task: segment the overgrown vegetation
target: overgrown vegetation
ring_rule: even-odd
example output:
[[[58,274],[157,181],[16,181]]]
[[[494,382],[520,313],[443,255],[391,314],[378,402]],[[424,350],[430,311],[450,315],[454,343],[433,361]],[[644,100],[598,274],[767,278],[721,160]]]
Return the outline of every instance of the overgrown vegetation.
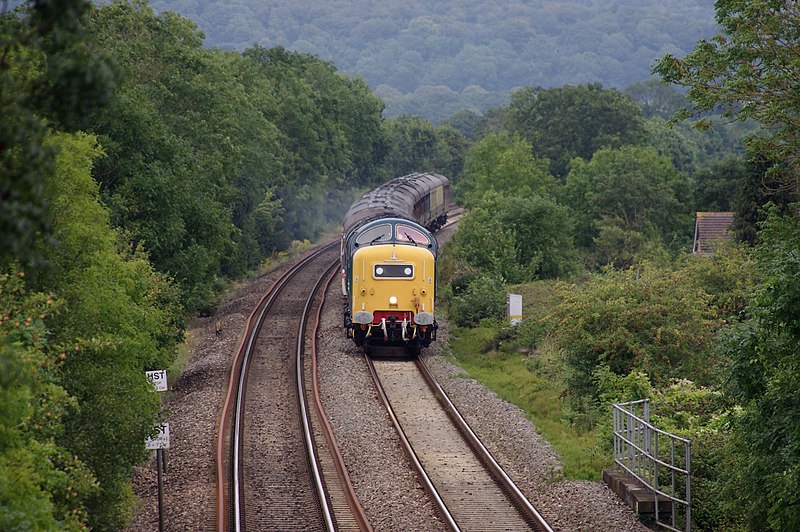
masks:
[[[792,2],[717,1],[718,22],[725,32],[681,59],[668,55],[656,68],[663,79],[685,85],[705,124],[715,111],[743,123],[706,132],[690,129],[682,111],[670,125],[665,119],[687,101],[674,90],[653,80],[618,91],[596,83],[558,88],[524,87],[505,106],[481,114],[463,110],[438,127],[414,116],[382,120],[383,103],[361,79],[344,76],[315,56],[258,46],[239,52],[205,48],[197,25],[172,13],[155,15],[145,1],[93,4],[78,1],[29,3],[0,17],[0,407],[0,529],[120,529],[133,508],[128,476],[145,455],[144,440],[162,413],[143,371],[170,367],[183,340],[183,313],[210,312],[221,287],[290,248],[295,241],[312,239],[346,207],[356,190],[409,171],[439,171],[451,177],[458,201],[469,210],[440,260],[440,297],[455,325],[453,351],[464,368],[525,409],[563,456],[566,476],[593,479],[608,460],[608,405],[616,401],[651,397],[658,425],[694,440],[693,512],[695,529],[796,529],[798,522],[800,391],[800,279],[796,124],[791,121],[799,62],[791,32],[800,18]],[[738,243],[718,246],[713,257],[688,256],[694,214],[703,210],[733,210]],[[517,328],[502,326],[506,290],[525,294],[527,316]]]
[[[769,129],[735,148],[719,130],[689,132],[681,121],[692,113],[678,112],[673,130],[664,129],[662,118],[675,111],[676,100],[648,85],[630,91],[651,115],[643,121],[638,113],[619,112],[595,128],[599,106],[583,106],[589,127],[575,133],[567,112],[564,120],[547,109],[567,107],[567,93],[541,91],[532,98],[512,98],[512,111],[501,111],[495,129],[530,140],[528,152],[535,157],[551,156],[549,170],[564,179],[541,194],[567,209],[572,224],[562,224],[571,233],[582,271],[563,270],[549,277],[520,255],[513,236],[535,227],[522,244],[535,249],[537,238],[549,239],[549,231],[522,217],[503,224],[502,208],[493,203],[489,216],[481,207],[501,185],[505,203],[515,196],[530,197],[529,177],[493,163],[486,150],[474,149],[467,156],[488,161],[468,163],[459,191],[470,211],[445,255],[443,271],[451,286],[444,293],[451,317],[459,325],[480,323],[468,333],[458,328],[453,353],[465,369],[526,410],[545,435],[554,432],[548,421],[551,409],[539,397],[556,397],[572,443],[554,442],[564,456],[566,471],[576,475],[569,448],[578,444],[586,454],[598,449],[610,460],[610,403],[649,397],[656,426],[692,440],[692,527],[701,530],[788,530],[800,527],[797,512],[800,477],[797,431],[800,399],[800,322],[798,292],[800,277],[796,123],[786,117],[796,102],[782,96],[793,91],[799,66],[795,43],[788,36],[799,15],[792,2],[717,1],[718,20],[726,33],[701,44],[683,60],[667,55],[656,69],[665,79],[686,85],[704,127],[718,118],[708,113],[723,109],[723,119],[754,120]],[[488,277],[507,283],[528,282],[503,291],[525,292],[527,317],[516,327],[499,326],[497,310],[466,316],[456,296],[487,289],[476,281]],[[698,210],[734,210],[736,242],[717,246],[712,256],[688,255],[692,214]],[[627,117],[644,126],[630,137]],[[469,343],[478,331],[483,341]],[[592,435],[582,443],[577,434]]]
[[[147,456],[143,443],[162,414],[158,396],[152,392],[144,370],[170,368],[183,341],[184,313],[211,312],[220,288],[301,240],[316,238],[330,220],[338,221],[357,188],[366,187],[394,168],[384,160],[386,139],[381,102],[361,80],[341,75],[329,64],[308,55],[255,47],[240,54],[205,48],[196,25],[174,14],[155,15],[146,2],[114,2],[96,6],[84,1],[56,2],[25,3],[18,11],[0,13],[0,325],[0,529],[80,529],[117,530],[125,527],[135,502],[128,482],[134,466]],[[460,135],[448,129],[441,157],[432,163],[457,172]]]

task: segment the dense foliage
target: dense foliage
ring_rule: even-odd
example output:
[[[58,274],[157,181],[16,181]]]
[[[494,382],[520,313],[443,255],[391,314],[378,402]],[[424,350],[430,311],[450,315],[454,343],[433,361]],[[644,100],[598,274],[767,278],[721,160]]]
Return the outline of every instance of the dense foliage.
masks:
[[[619,149],[600,149],[588,162],[578,159],[574,161],[564,189],[565,200],[574,211],[578,222],[577,243],[592,251],[595,263],[612,264],[621,267],[631,264],[635,256],[644,250],[645,245],[673,245],[677,249],[687,249],[692,231],[689,199],[690,186],[686,178],[678,173],[668,158],[658,155],[654,149],[630,146]]]
[[[442,257],[440,293],[451,318],[460,326],[488,325],[502,317],[507,284],[549,281],[547,302],[517,328],[503,327],[486,349],[512,343],[534,350],[527,364],[536,368],[538,349],[553,349],[558,366],[546,379],[568,403],[570,420],[587,427],[604,418],[608,402],[651,396],[659,424],[695,440],[695,525],[699,528],[798,529],[798,443],[800,227],[797,216],[796,49],[792,24],[799,16],[793,2],[719,0],[716,18],[725,32],[681,59],[668,54],[656,68],[664,79],[688,86],[690,101],[712,122],[716,111],[745,121],[742,127],[698,131],[668,116],[687,102],[679,93],[653,80],[614,90],[616,66],[604,61],[597,44],[646,55],[670,33],[638,5],[593,3],[590,18],[574,3],[543,2],[532,19],[528,5],[512,4],[499,18],[483,3],[477,22],[494,25],[491,40],[468,22],[473,6],[375,4],[393,23],[352,24],[353,43],[383,38],[392,53],[368,46],[329,48],[337,61],[357,60],[359,72],[395,76],[377,93],[406,98],[415,89],[444,114],[450,93],[474,98],[474,110],[463,110],[437,126],[411,115],[383,121],[383,103],[362,80],[340,74],[328,61],[276,46],[266,36],[242,52],[205,48],[198,25],[173,13],[155,14],[144,1],[93,4],[77,1],[28,3],[26,11],[0,16],[0,411],[0,529],[121,529],[133,504],[127,477],[145,455],[144,440],[162,413],[143,371],[168,367],[183,336],[183,312],[212,311],[218,289],[298,239],[314,238],[344,209],[353,190],[411,171],[438,171],[452,178],[457,200],[469,210]],[[326,4],[313,8],[274,3],[262,10],[273,21],[292,16],[301,23],[281,26],[282,36],[295,48],[318,53],[327,35],[304,33],[334,16],[339,21],[364,14]],[[733,210],[737,237],[757,247],[722,246],[710,257],[686,256],[696,210]],[[550,88],[512,81],[517,60],[540,66],[551,84],[572,67],[581,84]],[[238,19],[240,6],[210,4],[201,16],[234,23],[228,29],[245,40],[261,18]],[[562,46],[558,66],[533,44],[543,37]],[[479,114],[475,109],[515,86],[509,105]],[[619,32],[607,38],[592,27],[596,20]],[[765,129],[743,148],[740,134]],[[692,25],[686,24],[671,33],[688,40]],[[416,89],[414,84],[453,83],[450,87]],[[460,37],[471,30],[480,43]]]
[[[727,395],[740,407],[720,459],[727,462],[728,470],[719,472],[735,488],[716,492],[723,508],[736,509],[741,523],[752,529],[788,530],[800,526],[797,512],[800,481],[797,432],[798,420],[798,349],[800,338],[797,292],[799,270],[796,253],[800,246],[797,212],[800,186],[797,176],[799,127],[796,119],[798,103],[797,79],[799,66],[796,33],[800,12],[795,2],[724,0],[716,2],[717,20],[724,32],[701,43],[686,57],[665,56],[655,68],[662,78],[685,86],[698,114],[713,109],[723,109],[725,118],[739,120],[754,119],[763,126],[766,134],[749,138],[749,151],[754,154],[738,200],[737,234],[751,242],[758,242],[757,255],[766,279],[761,292],[748,309],[746,319],[724,335],[720,350],[731,361],[726,386]],[[763,205],[770,201],[769,215],[757,234],[758,220],[764,220]],[[705,127],[712,122],[701,115],[699,125]],[[685,110],[678,117],[690,116],[690,111]]]
[[[724,339],[722,351],[731,361],[728,388],[731,395],[744,409],[735,426],[739,446],[737,450],[743,465],[742,477],[750,480],[741,484],[746,493],[748,522],[753,529],[791,530],[800,526],[800,518],[795,510],[800,504],[800,436],[797,429],[800,424],[800,303],[800,219],[796,216],[779,217],[776,208],[763,226],[761,243],[757,249],[757,255],[766,276],[763,290],[748,310],[747,319],[732,330]]]
[[[394,177],[421,171],[431,171],[443,174],[452,180],[458,179],[462,174],[467,144],[462,133],[449,126],[434,127],[430,122],[418,117],[405,116],[385,121],[383,125],[384,136],[388,148],[379,172],[382,181],[386,181]]]
[[[466,131],[509,131],[524,138],[528,147],[519,147],[519,137],[486,135],[468,154],[464,181],[459,184],[459,197],[470,209],[445,256],[445,271],[452,294],[449,311],[458,325],[474,326],[481,318],[498,316],[476,304],[464,305],[474,293],[493,294],[486,277],[514,282],[535,277],[536,260],[520,254],[514,235],[532,227],[523,244],[531,248],[551,234],[530,219],[505,216],[504,203],[515,204],[514,212],[523,213],[519,198],[546,197],[569,210],[577,250],[584,256],[588,274],[559,283],[552,298],[527,305],[545,304],[515,328],[500,327],[485,349],[501,349],[504,343],[531,351],[530,368],[554,378],[553,392],[565,400],[565,418],[583,430],[597,428],[608,439],[608,403],[650,397],[656,425],[692,440],[692,528],[701,529],[789,530],[800,527],[796,512],[800,482],[797,429],[800,399],[798,290],[800,236],[796,108],[797,99],[796,6],[790,2],[717,1],[717,19],[725,31],[684,58],[667,55],[656,68],[663,79],[686,85],[702,126],[714,124],[713,129],[689,129],[682,119],[692,113],[679,111],[669,123],[664,120],[687,103],[656,81],[633,85],[625,91],[630,100],[598,86],[524,89],[513,95],[510,105],[476,123],[466,112],[452,120]],[[710,257],[686,255],[694,211],[735,211],[734,233],[743,243],[718,247]],[[738,130],[716,125],[733,117],[742,123]],[[541,282],[512,289],[535,292]],[[517,149],[497,150],[501,140]],[[595,91],[593,102],[579,96]],[[743,145],[742,133],[752,134]]]
[[[710,39],[701,41],[692,52],[681,59],[669,53],[657,64],[655,70],[665,81],[675,83],[688,87],[695,113],[701,115],[712,110],[723,109],[722,119],[754,119],[769,130],[769,135],[751,138],[751,151],[796,168],[800,151],[800,125],[797,121],[797,109],[800,104],[797,81],[800,70],[800,45],[797,41],[797,27],[800,20],[800,10],[793,0],[721,0],[716,3],[716,19],[722,29],[721,33]],[[692,113],[686,108],[680,116],[688,116]],[[709,125],[708,119],[701,116],[702,124]]]
[[[171,13],[156,17],[145,4],[114,3],[94,12],[91,26],[102,46],[113,52],[127,76],[108,107],[91,121],[108,154],[95,169],[115,224],[128,229],[134,241],[143,243],[157,268],[172,275],[182,288],[189,309],[207,305],[220,272],[235,276],[258,264],[268,253],[285,248],[291,240],[318,236],[330,213],[324,211],[327,190],[366,184],[374,180],[383,142],[380,121],[381,103],[362,82],[339,75],[331,66],[307,55],[255,47],[242,55],[204,48],[196,25]]]
[[[182,341],[179,297],[166,278],[154,271],[143,251],[132,248],[110,225],[108,212],[99,202],[98,186],[89,172],[93,161],[101,153],[93,137],[81,134],[53,136],[47,145],[59,153],[54,174],[42,177],[49,227],[54,228],[50,238],[37,240],[38,252],[48,267],[36,270],[29,281],[36,291],[26,288],[28,278],[18,265],[7,268],[1,283],[4,295],[0,332],[4,370],[3,394],[15,393],[13,417],[2,419],[12,438],[0,445],[2,459],[15,461],[16,475],[3,478],[3,484],[17,477],[27,491],[4,485],[0,499],[5,529],[16,529],[28,519],[25,511],[8,513],[5,509],[27,508],[41,519],[42,528],[122,527],[131,501],[127,483],[133,467],[145,457],[143,441],[150,433],[161,406],[143,371],[167,366],[178,342]]]
[[[172,13],[156,17],[145,2],[115,2],[96,7],[86,2],[34,2],[23,12],[3,13],[0,22],[0,222],[3,233],[0,261],[0,529],[124,529],[134,504],[129,479],[134,466],[148,456],[143,443],[162,414],[159,400],[145,376],[145,370],[169,368],[183,337],[184,311],[209,310],[222,283],[245,273],[294,240],[314,237],[347,206],[350,189],[376,181],[385,150],[380,100],[359,80],[340,75],[331,65],[307,55],[255,47],[242,54],[204,48],[196,25]],[[457,169],[460,135],[447,137],[453,148],[448,164]]]
[[[236,3],[208,0],[155,0],[155,9],[176,11],[199,23],[211,45],[242,50],[256,44],[267,47],[282,46],[293,50],[310,53],[335,63],[339,69],[362,76],[387,103],[388,117],[415,113],[436,122],[464,108],[480,111],[506,103],[509,93],[517,87],[596,83],[619,88],[648,77],[652,62],[667,51],[677,54],[687,53],[698,39],[715,31],[711,3],[616,0],[612,2],[592,2],[585,0],[523,2],[512,0],[488,4],[477,0],[441,2],[350,1],[344,4],[321,1],[299,3],[286,0]]]
[[[44,2],[25,18],[0,16],[0,140],[0,235],[0,261],[15,257],[31,263],[38,260],[29,244],[34,237],[46,229],[46,206],[41,176],[53,172],[55,152],[43,146],[47,122],[58,123],[69,129],[79,127],[88,112],[109,97],[114,76],[112,65],[103,54],[89,48],[83,29],[83,15],[88,5],[81,0],[71,0],[58,3]],[[3,3],[0,15],[4,13],[7,4]]]
[[[616,148],[630,144],[636,144],[644,140],[645,132],[641,108],[631,99],[613,89],[604,89],[600,83],[551,89],[533,88],[520,89],[513,94],[507,113],[507,128],[519,133],[532,145],[535,155],[549,159],[551,173],[563,179],[567,174],[570,161],[577,156],[588,160],[600,147]]]
[[[664,266],[648,263],[625,270],[608,270],[579,285],[566,283],[559,287],[559,302],[552,315],[552,333],[570,369],[569,388],[578,403],[600,400],[600,393],[595,375],[599,367],[606,367],[615,374],[623,376],[635,371],[645,372],[653,384],[661,386],[676,378],[686,378],[701,384],[713,383],[718,363],[714,350],[714,335],[749,301],[754,289],[754,269],[747,252],[731,246],[713,257],[688,257],[681,264]]]

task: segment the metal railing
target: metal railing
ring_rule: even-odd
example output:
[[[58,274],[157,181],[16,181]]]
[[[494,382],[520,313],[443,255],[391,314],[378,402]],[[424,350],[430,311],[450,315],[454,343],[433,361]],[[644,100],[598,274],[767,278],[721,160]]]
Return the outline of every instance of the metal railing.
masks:
[[[669,530],[691,532],[691,491],[690,487],[691,467],[691,441],[658,429],[650,424],[650,406],[648,398],[636,401],[612,404],[613,430],[614,462],[621,469],[632,475],[653,492],[655,519],[657,524]]]

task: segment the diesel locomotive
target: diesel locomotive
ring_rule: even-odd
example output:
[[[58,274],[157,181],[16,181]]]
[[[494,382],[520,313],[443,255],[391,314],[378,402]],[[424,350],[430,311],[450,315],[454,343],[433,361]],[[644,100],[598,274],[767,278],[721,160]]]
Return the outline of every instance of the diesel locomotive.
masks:
[[[344,219],[341,246],[342,291],[345,297],[344,325],[348,337],[366,348],[377,346],[406,346],[414,355],[435,340],[437,327],[435,315],[436,263],[438,244],[432,233],[446,223],[450,199],[450,185],[447,177],[433,173],[415,173],[394,179],[365,194],[350,207]]]

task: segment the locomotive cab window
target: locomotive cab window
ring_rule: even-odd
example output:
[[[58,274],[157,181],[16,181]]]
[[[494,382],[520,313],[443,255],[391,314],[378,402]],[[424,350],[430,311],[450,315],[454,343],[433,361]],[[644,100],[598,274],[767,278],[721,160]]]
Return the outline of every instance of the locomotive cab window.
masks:
[[[375,264],[373,270],[373,277],[377,279],[414,279],[414,264]]]
[[[381,224],[367,229],[357,236],[356,241],[356,245],[368,245],[377,242],[387,242],[391,240],[392,229],[390,224]]]
[[[430,242],[429,238],[419,230],[406,225],[398,224],[396,227],[396,240],[400,242],[409,242],[414,244],[427,246]]]

